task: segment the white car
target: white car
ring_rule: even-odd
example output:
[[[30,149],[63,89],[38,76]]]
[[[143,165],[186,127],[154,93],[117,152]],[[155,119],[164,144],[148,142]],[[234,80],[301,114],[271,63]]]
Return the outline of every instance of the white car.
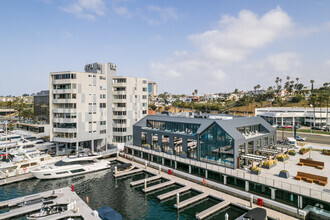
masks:
[[[304,137],[296,136],[295,140],[296,139],[298,141],[306,141],[306,138]]]

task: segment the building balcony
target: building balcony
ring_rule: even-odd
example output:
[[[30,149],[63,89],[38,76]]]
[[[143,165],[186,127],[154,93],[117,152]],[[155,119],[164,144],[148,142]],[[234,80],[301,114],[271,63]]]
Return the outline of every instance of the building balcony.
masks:
[[[53,79],[52,85],[53,83],[53,85],[60,84],[67,84],[76,82],[76,79]]]
[[[78,102],[77,101],[76,99],[53,99],[52,103],[57,104],[74,103]]]
[[[62,94],[73,93],[77,93],[77,90],[75,89],[54,89],[53,92],[53,94]]]
[[[127,85],[127,83],[125,82],[121,83],[115,82],[113,82],[113,87],[126,87]]]
[[[53,113],[75,113],[78,111],[75,109],[53,109]]]
[[[112,94],[115,95],[126,95],[127,93],[127,91],[113,91]]]
[[[66,133],[73,133],[77,132],[77,128],[53,128],[53,132]]]
[[[113,99],[113,103],[126,103],[127,101],[127,99]]]
[[[53,137],[53,141],[56,142],[69,143],[73,143],[77,142],[77,138],[71,138],[57,137]]]
[[[53,118],[52,122],[53,121],[55,123],[75,123],[77,122],[77,118]]]
[[[113,119],[127,119],[127,115],[113,115]]]

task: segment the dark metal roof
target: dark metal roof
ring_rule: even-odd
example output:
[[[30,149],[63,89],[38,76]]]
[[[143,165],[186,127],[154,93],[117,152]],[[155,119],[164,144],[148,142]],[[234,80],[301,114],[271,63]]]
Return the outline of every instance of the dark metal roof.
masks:
[[[215,123],[219,125],[223,129],[232,137],[235,139],[246,139],[237,129],[239,127],[260,124],[264,127],[269,131],[274,131],[274,128],[267,122],[259,116],[255,117],[241,117],[230,119],[223,120],[219,119],[199,118],[181,117],[177,117],[162,115],[147,115],[141,120],[134,124],[134,126],[146,127],[147,120],[161,121],[166,122],[173,122],[193,124],[199,124],[200,126],[196,134],[200,134],[206,130],[210,126]]]

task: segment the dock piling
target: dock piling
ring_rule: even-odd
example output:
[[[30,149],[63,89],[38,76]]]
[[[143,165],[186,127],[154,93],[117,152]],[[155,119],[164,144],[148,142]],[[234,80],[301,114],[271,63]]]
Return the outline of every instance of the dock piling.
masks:
[[[117,166],[115,166],[115,177],[117,174]]]
[[[9,175],[8,170],[6,170],[6,176],[7,180]]]
[[[145,168],[147,171],[147,161],[145,161]]]
[[[147,181],[148,180],[144,179],[144,188],[146,192],[147,185]]]
[[[225,215],[225,220],[228,220],[229,218],[229,216],[227,212]]]
[[[179,193],[176,194],[176,199],[177,207],[179,207],[180,200],[179,202],[180,199],[179,198]]]
[[[254,196],[250,195],[250,205],[251,209],[253,205],[253,197]]]
[[[159,175],[161,172],[161,165],[159,165]]]

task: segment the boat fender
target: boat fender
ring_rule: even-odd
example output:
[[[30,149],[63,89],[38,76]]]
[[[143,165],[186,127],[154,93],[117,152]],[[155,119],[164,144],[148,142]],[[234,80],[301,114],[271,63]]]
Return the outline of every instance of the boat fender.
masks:
[[[98,217],[99,217],[98,211],[96,210],[95,209],[92,213],[93,216],[97,218]]]

